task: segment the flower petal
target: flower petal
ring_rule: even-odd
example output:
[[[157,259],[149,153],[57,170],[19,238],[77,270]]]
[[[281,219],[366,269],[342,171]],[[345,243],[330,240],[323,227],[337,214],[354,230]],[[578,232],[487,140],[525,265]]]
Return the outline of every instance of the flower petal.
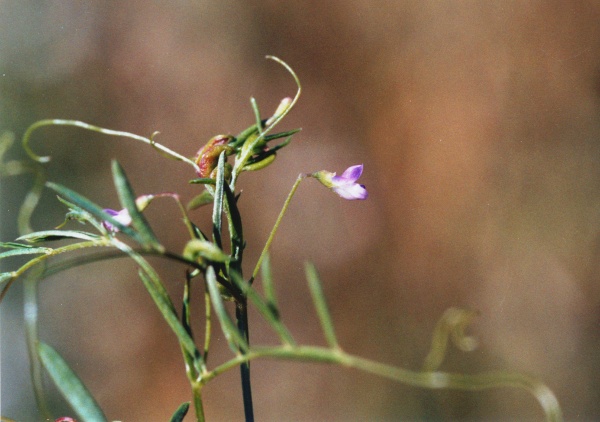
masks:
[[[343,198],[349,200],[363,200],[368,197],[368,193],[364,185],[353,183],[351,184],[348,184],[343,186],[333,187],[333,191]]]
[[[104,213],[105,212],[113,217],[117,221],[123,225],[128,226],[131,224],[132,220],[127,209],[119,210],[121,211],[116,211],[112,209],[104,209]],[[104,221],[103,224],[107,229],[114,232],[119,230],[107,221]]]
[[[344,171],[344,172],[340,177],[352,182],[354,182],[359,179],[363,171],[363,165],[361,164],[359,165],[352,166],[348,168]]]

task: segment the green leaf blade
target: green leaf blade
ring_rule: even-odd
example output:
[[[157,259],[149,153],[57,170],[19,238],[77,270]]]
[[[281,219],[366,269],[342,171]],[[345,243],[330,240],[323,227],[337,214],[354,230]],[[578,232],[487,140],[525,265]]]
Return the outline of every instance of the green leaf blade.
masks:
[[[225,154],[223,151],[219,157],[217,170],[216,183],[214,195],[214,201],[212,218],[213,226],[213,237],[215,242],[219,248],[222,248],[222,240],[221,236],[222,228],[222,221],[224,185],[224,178]]]
[[[44,343],[40,342],[37,346],[37,352],[44,367],[50,375],[59,390],[67,401],[78,415],[82,421],[97,422],[103,422],[107,420],[106,417],[89,391],[56,350]]]
[[[44,231],[40,231],[27,234],[16,239],[19,240],[24,240],[31,243],[35,243],[68,239],[90,240],[91,241],[98,240],[100,237],[94,234],[82,231],[68,230],[48,230]]]
[[[9,250],[0,253],[0,259],[8,257],[15,256],[37,254],[49,254],[54,250],[51,248],[41,247],[37,247],[30,245],[13,242],[0,242],[0,248],[7,249]]]
[[[173,415],[170,420],[170,422],[182,422],[188,411],[190,406],[190,402],[186,402],[182,404],[181,404],[174,414]]]
[[[124,225],[118,221],[112,216],[105,212],[102,207],[101,207],[74,191],[68,188],[58,184],[47,181],[46,186],[58,193],[62,197],[72,203],[91,214],[95,217],[102,221],[106,221],[115,227],[124,234],[130,237],[138,243],[142,243],[140,236],[130,227]]]
[[[132,225],[139,234],[142,246],[147,249],[152,249],[160,251],[165,250],[154,234],[146,219],[141,212],[137,208],[135,195],[130,183],[122,167],[117,161],[112,161],[113,180],[122,206],[127,209],[132,220]]]
[[[156,280],[153,274],[148,272],[140,268],[139,275],[163,317],[177,337],[179,342],[186,352],[200,361],[199,352],[193,340],[179,319],[171,301],[159,280]]]
[[[227,340],[232,351],[236,353],[240,350],[244,352],[248,351],[248,344],[238,329],[229,316],[225,308],[221,294],[218,288],[216,276],[214,268],[211,266],[207,268],[206,279],[211,300],[217,316],[221,325],[221,328]]]
[[[335,349],[339,349],[339,344],[336,337],[334,328],[330,313],[329,312],[322,287],[317,271],[313,264],[309,263],[306,263],[305,268],[306,275],[312,298],[327,342],[329,346]]]

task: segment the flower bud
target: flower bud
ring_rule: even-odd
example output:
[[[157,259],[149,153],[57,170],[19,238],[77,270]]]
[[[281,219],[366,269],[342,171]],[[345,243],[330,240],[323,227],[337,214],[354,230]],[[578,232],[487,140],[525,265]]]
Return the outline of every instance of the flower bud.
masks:
[[[267,118],[266,125],[268,126],[270,125],[277,119],[282,115],[287,112],[291,105],[293,100],[289,97],[285,97],[287,98],[282,99],[275,112],[268,120]]]

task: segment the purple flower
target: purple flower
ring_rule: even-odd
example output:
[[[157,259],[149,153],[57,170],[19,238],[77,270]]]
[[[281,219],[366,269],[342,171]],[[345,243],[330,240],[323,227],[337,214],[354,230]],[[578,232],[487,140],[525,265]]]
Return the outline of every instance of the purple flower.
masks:
[[[325,186],[331,189],[344,199],[351,200],[363,200],[368,197],[368,193],[364,185],[357,183],[357,181],[361,175],[363,170],[363,164],[348,167],[341,176],[337,176],[336,173],[333,173],[323,170],[310,175],[318,180]]]
[[[130,225],[132,220],[130,215],[127,209],[119,210],[121,211],[116,211],[112,209],[104,209],[103,211],[111,216],[118,222],[125,226]],[[118,228],[113,225],[107,221],[103,221],[103,224],[106,229],[112,232],[118,232]]]

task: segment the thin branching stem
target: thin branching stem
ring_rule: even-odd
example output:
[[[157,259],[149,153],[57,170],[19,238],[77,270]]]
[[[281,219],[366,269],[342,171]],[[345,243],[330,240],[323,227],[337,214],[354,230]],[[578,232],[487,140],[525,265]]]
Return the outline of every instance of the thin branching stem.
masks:
[[[269,250],[272,242],[282,220],[289,206],[291,201],[297,190],[300,184],[307,176],[306,174],[300,174],[296,180],[284,203],[284,204],[274,225],[260,255],[252,274],[250,281],[251,284],[255,278],[260,270],[262,262]]]
[[[45,163],[50,161],[50,156],[38,156],[31,148],[29,144],[32,133],[40,127],[49,126],[73,126],[101,133],[105,135],[123,137],[133,139],[147,144],[156,149],[164,155],[179,161],[182,161],[192,166],[198,172],[198,165],[192,160],[154,141],[155,132],[150,139],[148,138],[128,132],[115,130],[104,128],[76,120],[54,119],[45,119],[34,123],[27,129],[23,137],[22,143],[25,150],[32,159],[41,163]]]
[[[359,370],[396,381],[407,385],[429,389],[453,389],[467,391],[477,391],[495,388],[516,388],[526,390],[534,396],[542,407],[547,421],[552,422],[562,421],[562,413],[557,399],[550,389],[539,381],[521,374],[497,371],[470,375],[441,372],[417,372],[381,363],[349,354],[340,349],[311,346],[294,346],[286,345],[277,347],[254,347],[244,354],[236,357],[212,370],[204,379],[204,383],[241,363],[260,358],[270,358],[322,363],[335,364]]]

